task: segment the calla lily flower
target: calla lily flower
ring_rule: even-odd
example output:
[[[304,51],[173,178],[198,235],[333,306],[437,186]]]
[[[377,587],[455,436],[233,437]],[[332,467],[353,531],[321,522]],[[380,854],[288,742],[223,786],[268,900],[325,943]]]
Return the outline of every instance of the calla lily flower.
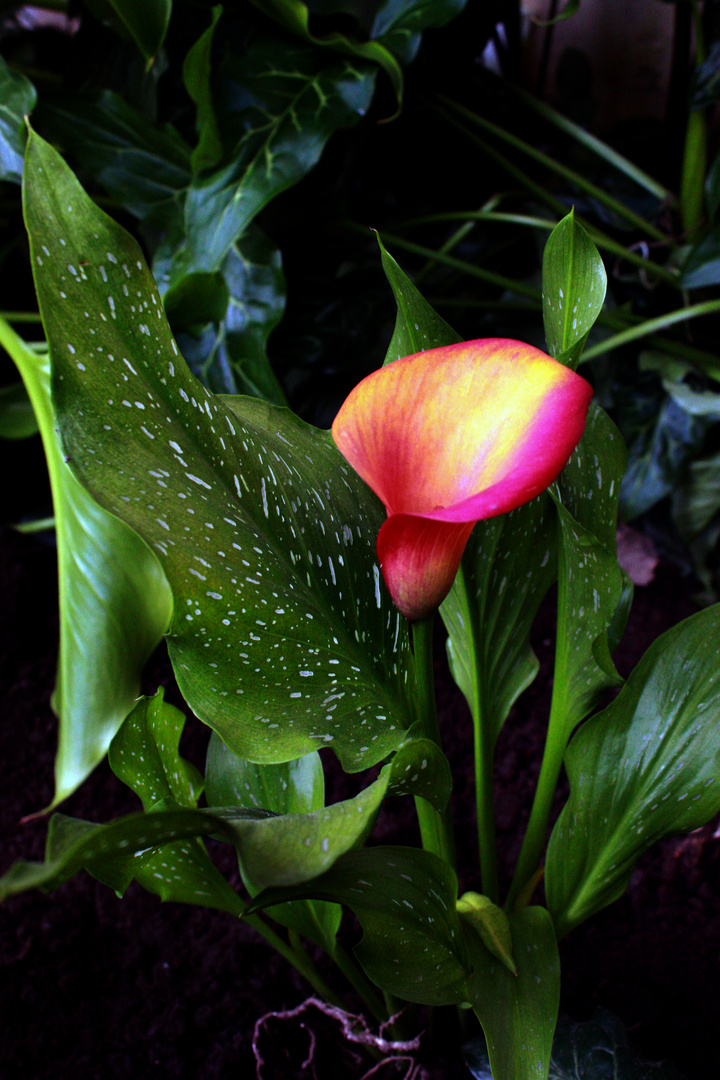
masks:
[[[368,376],[354,388],[340,409],[331,429],[335,443],[348,462],[384,503],[388,516],[378,534],[377,551],[382,575],[396,607],[412,622],[424,619],[437,609],[451,588],[474,523],[508,512],[532,500],[557,478],[582,435],[593,390],[584,379],[534,347],[514,340],[484,339],[438,348],[401,358]]]

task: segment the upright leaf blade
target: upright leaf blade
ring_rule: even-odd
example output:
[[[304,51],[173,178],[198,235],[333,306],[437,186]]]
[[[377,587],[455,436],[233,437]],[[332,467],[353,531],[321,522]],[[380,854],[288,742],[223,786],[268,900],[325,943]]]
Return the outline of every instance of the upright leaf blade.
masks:
[[[659,838],[699,827],[720,810],[717,763],[720,758],[720,671],[717,660],[720,637],[720,605],[715,605],[685,620],[656,640],[636,667],[617,699],[606,709],[589,720],[573,738],[565,755],[572,793],[551,835],[545,878],[547,901],[560,936],[623,894],[636,860]]]
[[[0,180],[20,182],[22,174],[25,133],[23,117],[31,113],[35,106],[37,96],[34,86],[24,75],[10,70],[4,60],[0,56]]]
[[[602,309],[607,285],[607,278],[603,263],[592,241],[584,229],[575,219],[572,211],[555,227],[548,240],[544,251],[542,276],[543,314],[547,344],[550,354],[568,367],[576,368],[589,332]]]
[[[382,760],[400,745],[413,718],[407,695],[411,659],[407,628],[381,588],[374,547],[383,512],[378,500],[344,463],[328,434],[312,429],[290,413],[246,398],[217,399],[194,379],[180,358],[164,318],[158,293],[134,240],[92,204],[57,154],[33,134],[28,141],[26,211],[40,304],[54,358],[54,389],[64,442],[74,468],[101,501],[135,528],[157,554],[172,586],[175,608],[168,644],[181,689],[194,712],[242,756],[257,761],[288,761],[322,745],[332,746],[346,769],[360,770]]]
[[[52,489],[57,535],[60,606],[60,650],[53,706],[59,717],[58,748],[55,763],[55,791],[53,807],[71,794],[103,758],[112,739],[139,694],[141,670],[170,622],[172,601],[167,584],[157,559],[143,541],[122,522],[105,511],[81,485],[63,460],[50,400],[50,367],[48,357],[33,354],[4,321],[0,319],[0,341],[15,362],[29,392],[43,440]]]
[[[553,1039],[559,1005],[560,965],[556,941],[550,916],[544,908],[530,907],[509,916],[517,975],[513,975],[506,966],[491,954],[472,927],[468,927],[467,935],[473,966],[469,996],[486,1037],[493,1080],[547,1080]]]

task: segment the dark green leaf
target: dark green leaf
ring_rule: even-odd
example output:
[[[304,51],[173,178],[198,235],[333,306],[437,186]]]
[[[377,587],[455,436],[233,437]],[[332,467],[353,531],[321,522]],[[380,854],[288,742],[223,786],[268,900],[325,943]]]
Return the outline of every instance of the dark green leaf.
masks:
[[[210,273],[206,272],[188,274],[178,281],[164,296],[165,311],[171,328],[174,334],[184,331],[192,332],[196,328],[210,322],[218,323],[225,318],[230,297],[226,279],[220,271]]]
[[[460,920],[456,910],[457,882],[453,869],[431,853],[416,849],[387,846],[354,851],[340,858],[329,872],[300,888],[267,890],[258,896],[250,907],[257,911],[298,897],[316,897],[343,903],[355,913],[365,934],[354,952],[367,974],[381,989],[407,1000],[434,1005],[456,1003],[467,999],[470,964]]]
[[[224,99],[230,102],[231,114],[223,124],[236,130],[238,139],[228,164],[204,179],[193,180],[186,197],[183,239],[173,251],[162,284],[171,284],[190,272],[219,270],[229,250],[260,210],[282,191],[296,183],[316,164],[332,132],[356,122],[369,106],[373,89],[373,74],[368,68],[343,61],[322,65],[315,53],[275,42],[260,42],[234,65],[229,59],[223,73]]]
[[[38,425],[30,400],[22,382],[0,388],[0,437],[13,440],[26,438],[38,432]]]
[[[443,26],[459,14],[465,8],[467,0],[395,0],[384,0],[375,15],[370,36],[379,41],[405,66],[413,60],[417,52],[421,38],[421,32],[426,28]]]
[[[185,192],[191,180],[190,149],[170,124],[159,128],[151,124],[119,96],[108,90],[97,94],[79,95],[53,95],[52,105],[42,103],[41,110],[44,130],[82,165],[104,189],[124,207],[141,220],[166,229],[180,229]]]
[[[705,529],[720,509],[720,452],[709,457],[691,462],[686,473],[684,484],[673,492],[673,517],[684,537],[693,538]]]
[[[488,1050],[493,1080],[547,1080],[553,1037],[558,1012],[560,988],[560,962],[551,919],[545,908],[531,907],[508,915],[512,937],[513,954],[517,965],[517,975],[513,975],[506,966],[492,955],[472,928],[468,926],[467,937],[474,970],[469,985],[469,998],[483,1028]]]
[[[211,277],[221,277],[229,301],[215,325],[207,326],[200,334],[180,333],[178,343],[192,371],[215,393],[245,393],[276,404],[286,404],[285,396],[270,365],[266,349],[269,336],[282,317],[285,305],[285,285],[280,254],[253,223],[238,242],[233,245],[222,266],[222,273]],[[189,275],[165,296],[166,311],[169,299],[179,289],[182,293],[186,282],[201,275]]]
[[[568,747],[565,761],[572,793],[554,829],[549,846],[545,880],[548,903],[560,936],[617,898],[624,892],[636,860],[659,838],[699,827],[720,810],[720,788],[717,767],[720,760],[720,671],[717,660],[720,637],[720,606],[716,605],[685,620],[655,641],[637,666],[615,702],[580,728]]]
[[[34,86],[24,75],[11,70],[0,56],[0,180],[19,182],[22,178],[23,158],[26,135],[23,117],[34,110],[37,96]]]
[[[556,359],[572,369],[576,368],[589,332],[601,311],[606,293],[607,279],[603,263],[594,244],[584,229],[575,219],[572,210],[555,228],[548,239],[544,252],[542,273],[543,315],[548,351]]]
[[[196,127],[199,138],[192,155],[193,174],[198,174],[218,163],[222,156],[223,147],[214,108],[211,86],[211,49],[215,29],[222,12],[222,6],[217,6],[212,9],[212,23],[189,51],[183,64],[183,82],[190,96],[197,106]]]
[[[413,718],[406,695],[411,661],[407,627],[381,588],[374,541],[384,515],[378,500],[345,464],[328,434],[311,428],[285,409],[274,409],[250,398],[217,399],[194,379],[176,352],[154,284],[134,241],[91,203],[57,154],[34,135],[29,139],[26,213],[41,309],[54,355],[57,409],[66,449],[74,468],[97,497],[135,528],[158,555],[172,587],[175,607],[168,645],[180,685],[189,706],[241,756],[260,761],[288,761],[322,745],[332,746],[346,769],[359,770],[380,762],[400,744]]]
[[[60,653],[53,705],[60,721],[55,770],[55,806],[68,796],[103,758],[112,739],[137,697],[141,670],[170,622],[171,597],[158,560],[135,533],[104,509],[82,487],[63,460],[50,399],[49,359],[31,352],[5,322],[0,319],[0,339],[20,371],[33,404],[42,437],[50,477],[56,521],[60,599]]]
[[[172,0],[106,0],[109,4],[150,65],[165,38],[172,9]]]
[[[711,45],[707,56],[702,63],[698,65],[692,75],[690,89],[690,108],[694,110],[702,109],[717,104],[720,99],[720,42],[714,41]]]
[[[715,286],[720,282],[720,226],[714,226],[705,235],[690,251],[683,265],[679,283],[681,288],[690,290]]]

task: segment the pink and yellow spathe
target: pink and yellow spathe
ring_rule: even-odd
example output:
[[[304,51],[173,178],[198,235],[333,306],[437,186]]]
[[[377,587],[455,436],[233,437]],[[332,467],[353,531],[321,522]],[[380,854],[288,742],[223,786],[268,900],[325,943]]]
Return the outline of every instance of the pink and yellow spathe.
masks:
[[[584,379],[532,346],[506,339],[487,339],[451,345],[402,358],[368,376],[347,396],[331,430],[340,452],[385,504],[388,517],[378,534],[377,550],[383,576],[396,607],[412,621],[424,618],[438,607],[451,587],[472,528],[477,521],[505,513],[533,499],[559,475],[583,432],[592,389]]]

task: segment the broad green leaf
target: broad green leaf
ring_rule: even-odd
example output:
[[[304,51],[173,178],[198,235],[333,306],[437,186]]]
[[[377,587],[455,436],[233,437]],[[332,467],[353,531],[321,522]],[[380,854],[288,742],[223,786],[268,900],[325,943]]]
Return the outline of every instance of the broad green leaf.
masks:
[[[0,180],[20,182],[22,175],[24,146],[26,137],[23,117],[34,110],[37,96],[34,86],[24,75],[11,71],[4,60],[0,56]]]
[[[549,1075],[549,1080],[682,1080],[674,1066],[667,1063],[646,1062],[633,1055],[628,1046],[627,1034],[621,1022],[605,1010],[598,1008],[589,1022],[575,1022],[566,1017],[560,1016],[554,1037]],[[484,1041],[479,1039],[463,1045],[463,1056],[475,1080],[493,1080]]]
[[[52,104],[42,103],[40,109],[44,130],[49,138],[63,146],[119,204],[141,220],[164,229],[181,229],[185,192],[192,179],[190,148],[171,125],[159,127],[150,123],[119,95],[106,90],[95,94],[71,95],[54,94]]]
[[[39,431],[33,408],[23,383],[21,382],[0,388],[0,437],[13,440],[28,438]]]
[[[458,1003],[467,1000],[470,965],[462,927],[456,910],[457,882],[454,871],[434,854],[417,849],[387,846],[354,851],[341,857],[330,871],[306,885],[293,889],[269,889],[259,895],[250,906],[251,911],[270,908],[289,899],[315,897],[346,904],[357,917],[363,930],[363,938],[354,951],[367,975],[383,990],[407,1000],[433,1005]]]
[[[202,775],[179,755],[179,744],[185,721],[181,712],[163,700],[163,691],[159,690],[154,697],[141,699],[120,728],[109,749],[109,762],[114,774],[138,794],[146,812],[170,797],[178,806],[194,809],[203,787]],[[242,906],[237,895],[211,861],[199,837],[189,837],[166,844],[143,859],[134,876],[141,885],[166,901],[193,903],[237,914]]]
[[[602,309],[607,286],[607,278],[603,263],[592,241],[584,229],[575,219],[572,211],[554,228],[544,249],[542,275],[543,315],[548,352],[567,367],[576,368],[588,335]]]
[[[513,704],[536,676],[539,664],[529,642],[529,635],[540,604],[557,577],[557,524],[548,495],[544,495],[507,515],[478,523],[471,534],[458,576],[440,611],[448,633],[447,649],[452,675],[468,702],[476,722],[490,725],[494,742]]]
[[[457,908],[459,915],[474,928],[484,945],[494,957],[502,962],[513,975],[517,975],[517,969],[513,957],[512,935],[507,914],[487,897],[470,891],[458,899]]]
[[[144,56],[149,66],[165,39],[172,10],[172,0],[106,0]]]
[[[211,272],[189,273],[181,279],[164,295],[165,312],[174,335],[184,331],[192,332],[210,322],[220,322],[225,316],[229,301],[229,291],[225,278],[220,271]]]
[[[628,613],[631,591],[617,562],[616,551],[617,505],[625,461],[624,446],[620,434],[604,412],[594,404],[589,411],[585,433],[568,464],[551,490],[556,504],[559,526],[558,601],[557,641],[553,693],[553,713],[562,717],[565,738],[594,705],[602,691],[621,682],[611,658],[608,637],[611,627],[613,644],[617,643]],[[612,627],[617,614],[619,625]]]
[[[276,404],[286,404],[285,396],[271,367],[266,350],[269,336],[282,317],[285,306],[285,284],[280,253],[253,223],[240,240],[233,244],[219,271],[211,275],[187,275],[165,294],[164,303],[179,346],[192,371],[215,393],[245,393]],[[197,330],[188,326],[188,318],[199,308],[193,281],[207,279],[217,284],[213,295],[219,306],[223,296],[226,304],[222,311],[205,310],[214,323]],[[182,299],[189,293],[189,304]]]
[[[397,306],[397,313],[394,331],[386,356],[385,363],[432,348],[460,342],[461,338],[433,309],[387,251],[378,235],[383,269],[393,292]]]
[[[720,606],[716,605],[685,620],[656,640],[638,664],[616,701],[584,724],[569,744],[565,760],[572,793],[551,835],[545,877],[548,904],[560,937],[620,896],[626,888],[635,862],[657,839],[698,828],[720,810],[717,763],[720,758],[720,669],[717,662],[720,633]]]
[[[379,501],[345,464],[327,433],[311,428],[289,412],[248,398],[217,399],[194,379],[177,353],[154,283],[132,238],[92,204],[58,155],[34,134],[29,138],[26,213],[40,305],[53,353],[56,406],[65,447],[74,469],[99,500],[133,527],[157,554],[173,590],[174,610],[168,643],[179,685],[190,707],[239,755],[255,761],[287,761],[323,745],[333,747],[345,769],[356,772],[381,761],[400,744],[414,717],[406,695],[411,662],[407,627],[380,586],[374,541],[384,515]]]
[[[214,108],[211,86],[211,50],[215,29],[222,12],[222,6],[217,6],[212,9],[211,24],[186,55],[182,70],[184,86],[197,106],[196,127],[199,139],[192,155],[193,174],[198,174],[217,164],[222,156],[223,148]]]
[[[356,122],[366,111],[372,98],[374,74],[366,67],[340,60],[329,65],[321,63],[313,51],[261,40],[241,60],[229,58],[222,73],[227,98],[235,104],[232,113],[219,121],[237,132],[237,142],[228,162],[205,178],[197,178],[190,184],[185,202],[183,235],[179,247],[171,237],[171,251],[161,254],[166,276],[161,282],[162,287],[172,284],[189,272],[219,270],[229,250],[260,210],[282,191],[299,181],[317,162],[332,132]]]
[[[517,970],[516,976],[489,952],[477,933],[469,926],[466,931],[473,969],[469,985],[469,998],[485,1033],[493,1080],[547,1080],[560,995],[560,964],[555,936],[549,914],[544,908],[530,907],[508,915]]]
[[[84,489],[63,460],[50,401],[50,376],[48,356],[35,356],[5,322],[0,319],[0,341],[15,362],[27,388],[41,433],[50,477],[56,521],[60,602],[60,650],[56,687],[53,704],[59,718],[58,748],[56,757],[54,806],[68,796],[103,758],[112,739],[138,694],[141,670],[170,622],[171,597],[158,560],[135,533],[104,509]]]
[[[210,806],[233,806],[266,810],[279,815],[299,815],[313,812],[324,808],[324,776],[320,756],[317,751],[291,762],[261,765],[243,760],[226,747],[214,732],[209,743],[206,771],[206,795]],[[315,900],[296,900],[279,906],[271,912],[274,919],[313,941],[332,955],[341,917],[341,908],[337,905]],[[244,883],[252,895],[256,894],[252,884],[244,874]]]

